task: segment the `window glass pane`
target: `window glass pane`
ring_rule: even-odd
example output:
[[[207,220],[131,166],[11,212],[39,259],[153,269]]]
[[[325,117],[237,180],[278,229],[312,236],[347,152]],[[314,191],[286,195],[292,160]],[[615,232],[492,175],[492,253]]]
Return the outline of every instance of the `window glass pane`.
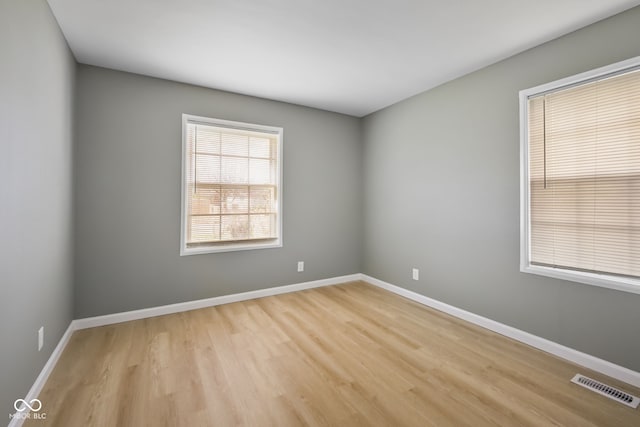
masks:
[[[222,222],[221,239],[225,241],[236,240],[245,240],[249,238],[249,215],[222,215]]]
[[[251,157],[268,158],[272,157],[271,149],[271,145],[272,139],[268,138],[250,137],[250,150],[249,154]]]
[[[216,241],[220,239],[220,216],[195,216],[190,218],[190,237],[189,242],[195,243],[200,242],[205,242]]]
[[[221,135],[216,129],[210,126],[202,125],[195,125],[196,130],[194,146],[196,152],[200,153],[219,154],[220,152],[220,143]]]
[[[249,160],[250,178],[250,184],[270,184],[275,182],[274,171],[272,166],[274,163],[273,161],[266,159],[256,159],[252,158]]]
[[[221,183],[226,184],[248,184],[249,180],[249,158],[227,157],[221,157]]]
[[[272,187],[256,187],[252,186],[250,190],[250,203],[251,213],[270,213],[275,212],[276,201],[275,198],[275,189]]]
[[[195,167],[193,170],[193,175],[196,182],[205,183],[219,183],[221,171],[220,162],[220,157],[211,155],[197,154],[196,156]]]
[[[221,148],[222,149],[221,153],[224,155],[242,156],[247,157],[249,154],[249,146],[248,144],[249,138],[247,135],[243,135],[228,133],[223,133],[221,139],[222,143]]]
[[[276,227],[275,220],[275,215],[271,214],[269,215],[251,215],[250,221],[251,225],[251,238],[258,239],[270,238],[275,237],[276,233],[275,231]]]
[[[208,187],[201,185],[194,190],[190,191],[190,204],[191,214],[197,215],[206,214],[219,214],[221,210],[220,207],[220,198],[221,192],[219,187]]]
[[[222,189],[222,213],[248,213],[249,192],[248,187],[232,187],[230,188],[226,187]]]

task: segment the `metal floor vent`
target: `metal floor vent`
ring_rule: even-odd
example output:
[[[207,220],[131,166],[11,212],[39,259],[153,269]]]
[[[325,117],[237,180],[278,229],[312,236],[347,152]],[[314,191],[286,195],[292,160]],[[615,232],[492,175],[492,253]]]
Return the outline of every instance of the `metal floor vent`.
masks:
[[[576,374],[571,381],[572,382],[609,398],[623,404],[633,408],[637,408],[640,402],[639,398],[620,390],[600,382],[584,376],[580,374]]]

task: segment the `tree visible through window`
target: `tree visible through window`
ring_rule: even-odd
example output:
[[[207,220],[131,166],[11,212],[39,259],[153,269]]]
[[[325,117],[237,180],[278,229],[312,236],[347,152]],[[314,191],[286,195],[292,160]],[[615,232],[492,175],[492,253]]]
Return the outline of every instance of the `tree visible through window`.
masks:
[[[184,121],[183,162],[183,252],[193,253],[280,246],[280,158],[282,130],[277,128],[185,116]]]

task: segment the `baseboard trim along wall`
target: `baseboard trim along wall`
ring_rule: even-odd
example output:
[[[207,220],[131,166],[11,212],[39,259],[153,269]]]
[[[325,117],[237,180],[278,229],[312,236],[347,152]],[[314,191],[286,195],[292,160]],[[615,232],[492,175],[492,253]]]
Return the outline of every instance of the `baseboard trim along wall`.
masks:
[[[640,387],[640,373],[554,342],[504,324],[458,308],[414,292],[363,274],[362,280],[376,286],[424,305],[474,324],[520,342],[597,372],[619,380],[636,387]]]
[[[73,320],[70,324],[25,398],[27,403],[38,396],[75,330],[101,326],[214,306],[326,286],[361,280],[398,295],[479,326],[579,365],[640,388],[640,373],[523,331],[436,300],[367,275],[358,273],[349,275],[240,293],[144,309]],[[20,427],[24,420],[14,417],[8,427]]]
[[[29,391],[24,398],[25,402],[30,402],[38,396],[42,390],[50,374],[53,370],[72,335],[74,331],[74,323],[72,321],[58,343]],[[25,419],[19,417],[21,413],[16,412],[7,427],[21,427]],[[26,411],[21,414],[27,414]]]
[[[74,320],[75,329],[82,329],[112,324],[192,310],[236,302],[259,298],[298,291],[325,286],[360,280],[361,274],[348,275],[325,279],[269,288],[253,291],[185,302],[125,312]]]
[[[109,325],[129,321],[175,313],[259,298],[348,282],[361,280],[362,274],[355,274],[263,289],[259,290],[167,305],[94,317],[73,320],[70,324],[34,383],[24,399],[29,402],[38,396],[69,341],[74,331],[89,328]],[[14,416],[7,427],[21,427],[25,419]],[[23,414],[29,414],[26,410]]]

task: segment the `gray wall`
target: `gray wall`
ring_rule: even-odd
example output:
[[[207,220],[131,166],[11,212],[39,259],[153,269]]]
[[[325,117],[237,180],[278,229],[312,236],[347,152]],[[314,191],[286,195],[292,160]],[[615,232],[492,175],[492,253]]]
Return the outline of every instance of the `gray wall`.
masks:
[[[0,205],[0,404],[0,420],[8,420],[8,414],[14,412],[13,402],[26,394],[72,319],[72,175],[73,99],[75,64],[45,0],[1,0],[0,5]],[[45,326],[44,350],[37,352],[37,328]]]
[[[2,153],[0,157],[0,291],[3,299],[0,311],[0,413],[9,414],[14,400],[25,395],[73,317],[98,315],[360,272],[376,277],[622,365],[640,371],[640,296],[519,273],[519,225],[518,90],[640,54],[640,7],[397,104],[361,120],[347,116],[87,66],[77,67],[44,0],[1,0],[0,5],[0,138]],[[180,177],[180,117],[182,112],[284,127],[284,248],[179,257]],[[47,333],[43,352],[36,352],[36,330],[43,324]],[[410,281],[411,267],[421,268],[421,281]],[[306,273],[295,272],[297,260],[306,260]],[[74,116],[74,85],[78,88]]]
[[[361,169],[358,165],[361,152],[359,120],[352,117],[261,99],[249,97],[89,66],[81,65],[78,69],[76,176],[76,276],[75,317],[92,316],[247,291],[360,272]],[[187,256],[179,257],[181,136],[181,113],[284,127],[283,248]],[[296,273],[297,260],[305,260],[305,273]]]
[[[640,372],[640,295],[519,273],[519,140],[518,91],[533,86],[640,55],[640,8],[636,8],[426,92],[366,117],[364,123],[365,222],[363,265],[364,273],[635,370]],[[411,281],[411,267],[420,268],[420,281]]]

